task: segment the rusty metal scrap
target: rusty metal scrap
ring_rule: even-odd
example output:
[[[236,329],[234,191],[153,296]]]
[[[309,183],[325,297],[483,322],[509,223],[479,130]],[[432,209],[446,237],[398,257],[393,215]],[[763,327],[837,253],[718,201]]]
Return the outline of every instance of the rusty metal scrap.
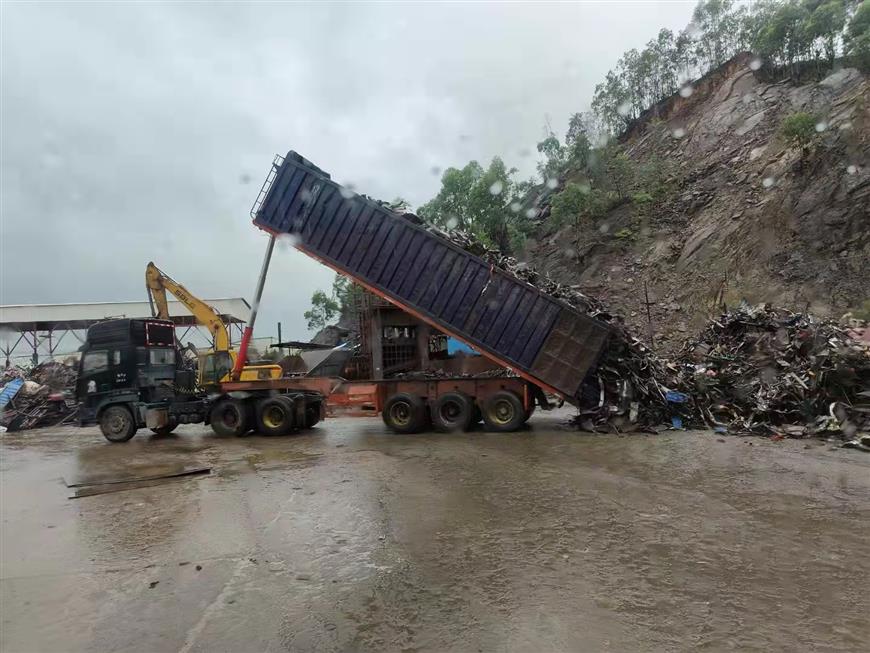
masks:
[[[77,373],[76,369],[55,361],[48,361],[28,370],[15,366],[3,371],[0,384],[4,384],[15,378],[25,379],[25,384],[5,408],[0,416],[0,424],[10,432],[48,426],[73,423],[77,413],[77,406],[73,396]]]
[[[865,434],[870,428],[870,345],[866,324],[853,324],[846,328],[834,322],[763,305],[753,307],[744,304],[711,321],[698,337],[688,340],[674,359],[660,358],[626,328],[622,319],[608,310],[602,302],[581,292],[577,287],[562,285],[530,267],[489,247],[464,231],[444,231],[430,225],[438,234],[554,297],[608,323],[617,333],[584,384],[584,401],[574,422],[584,430],[630,430],[662,424],[703,426],[738,433],[762,433],[785,437],[839,436],[858,448],[865,447]],[[686,400],[671,401],[675,393]]]
[[[700,419],[710,427],[720,426],[737,433],[764,433],[795,437],[811,435],[835,435],[849,439],[870,426],[870,346],[853,338],[848,329],[830,320],[821,320],[810,315],[794,313],[765,304],[754,307],[744,305],[713,320],[698,337],[686,342],[678,357],[686,385],[695,397]]]

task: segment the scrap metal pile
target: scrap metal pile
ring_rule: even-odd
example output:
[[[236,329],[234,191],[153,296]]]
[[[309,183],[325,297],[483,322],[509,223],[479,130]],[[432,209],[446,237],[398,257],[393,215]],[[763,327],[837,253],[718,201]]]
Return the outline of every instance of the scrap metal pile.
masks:
[[[487,246],[470,234],[461,230],[446,231],[427,225],[429,230],[493,265],[536,287],[548,295],[608,324],[614,333],[595,370],[584,384],[582,406],[575,422],[581,429],[593,431],[630,431],[667,422],[677,423],[692,416],[692,410],[682,393],[682,376],[678,367],[658,357],[626,328],[622,318],[610,312],[602,302],[581,292],[578,286],[563,285],[540,273],[530,266]],[[420,221],[416,216],[405,215],[410,219]]]
[[[9,432],[27,429],[73,423],[76,417],[77,407],[73,397],[77,373],[76,369],[59,362],[49,361],[28,370],[17,367],[5,369],[0,376],[0,385],[5,388],[8,401],[0,414],[0,424]]]
[[[847,329],[834,322],[763,305],[752,307],[744,305],[712,321],[698,338],[686,342],[679,356],[690,392],[704,422],[711,427],[724,427],[733,432],[778,434],[783,436],[836,435],[852,440],[863,431],[870,430],[870,345],[861,342]]]
[[[710,322],[700,336],[686,342],[680,354],[673,360],[662,359],[629,332],[621,318],[607,310],[603,303],[581,292],[578,287],[559,284],[529,266],[486,246],[467,232],[443,230],[427,225],[428,229],[550,295],[609,324],[615,334],[584,387],[583,405],[574,421],[583,430],[623,431],[666,424],[675,427],[696,425],[737,433],[771,434],[777,437],[803,437],[813,435],[837,435],[864,449],[870,429],[870,343],[858,341],[849,330],[834,322],[764,306],[742,306]]]

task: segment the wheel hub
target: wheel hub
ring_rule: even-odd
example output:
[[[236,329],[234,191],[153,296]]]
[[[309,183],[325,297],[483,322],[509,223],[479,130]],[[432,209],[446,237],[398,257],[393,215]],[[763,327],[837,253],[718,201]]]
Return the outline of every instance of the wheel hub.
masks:
[[[501,423],[507,423],[513,418],[514,414],[513,406],[507,401],[498,401],[494,410],[496,419]]]
[[[227,426],[234,427],[237,425],[238,421],[236,412],[229,408],[223,412],[222,416],[222,420]]]
[[[402,426],[406,425],[410,422],[411,414],[411,407],[404,403],[396,403],[391,410],[391,416],[394,422]]]
[[[284,413],[278,406],[273,406],[264,413],[263,418],[264,423],[270,428],[278,428],[284,421]]]

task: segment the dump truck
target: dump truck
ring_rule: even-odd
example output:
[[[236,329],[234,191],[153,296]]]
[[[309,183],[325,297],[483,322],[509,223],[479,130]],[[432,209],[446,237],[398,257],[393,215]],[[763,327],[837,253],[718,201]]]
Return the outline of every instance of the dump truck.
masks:
[[[584,377],[593,369],[611,334],[609,326],[550,296],[463,249],[419,223],[332,181],[329,174],[292,150],[285,156],[277,155],[251,211],[254,225],[274,238],[287,236],[296,248],[447,335],[456,338],[518,376],[492,379],[389,380],[339,384],[332,392],[339,402],[373,406],[391,429],[408,433],[424,428],[430,419],[440,428],[472,425],[478,414],[494,430],[513,430],[519,428],[546,392],[578,405],[582,401]]]

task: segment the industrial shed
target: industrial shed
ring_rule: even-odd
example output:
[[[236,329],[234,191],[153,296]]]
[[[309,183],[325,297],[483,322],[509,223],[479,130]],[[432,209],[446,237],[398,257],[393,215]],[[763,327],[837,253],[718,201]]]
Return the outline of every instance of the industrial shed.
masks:
[[[84,341],[84,331],[93,324],[111,318],[143,318],[152,316],[150,304],[146,301],[61,304],[29,304],[0,306],[0,352],[4,357],[6,367],[10,364],[11,359],[29,356],[33,365],[38,364],[40,357],[50,358],[75,352]],[[228,327],[231,343],[236,335],[240,339],[251,309],[247,301],[242,298],[205,299],[219,314]],[[169,301],[170,318],[175,322],[178,339],[182,342],[195,331],[201,339],[210,342],[210,337],[206,330],[198,327],[194,318],[179,301]]]

